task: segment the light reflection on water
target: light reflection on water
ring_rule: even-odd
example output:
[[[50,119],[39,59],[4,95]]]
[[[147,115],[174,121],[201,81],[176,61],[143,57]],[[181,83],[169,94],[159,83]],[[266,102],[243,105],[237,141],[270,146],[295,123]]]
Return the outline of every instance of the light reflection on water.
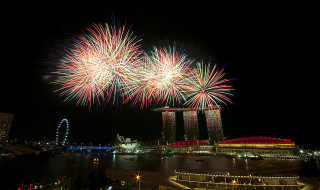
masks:
[[[301,176],[307,180],[316,179],[316,180],[320,179],[320,172],[319,161],[295,160],[276,160],[270,159],[260,160],[238,159],[204,156],[166,156],[144,155],[119,155],[107,153],[67,153],[63,155],[59,155],[47,159],[21,163],[17,161],[13,161],[0,164],[0,171],[6,174],[8,178],[16,175],[43,176],[53,177],[62,176],[67,176],[74,180],[80,175],[87,176],[91,172],[99,173],[105,175],[106,169],[127,169],[153,171],[168,174],[172,174],[176,168],[182,170],[189,169],[212,170],[223,170],[230,171],[234,170],[238,171],[272,173],[287,173]],[[100,158],[98,163],[93,162],[93,158]]]
[[[54,157],[45,163],[43,167],[48,167],[47,171],[54,174],[72,176],[80,172],[86,173],[92,170],[104,171],[107,169],[128,169],[152,171],[160,172],[166,174],[172,174],[175,169],[189,169],[212,170],[225,170],[229,171],[233,170],[251,172],[276,173],[285,173],[294,174],[302,176],[308,176],[319,177],[320,175],[319,161],[291,160],[276,160],[270,159],[255,161],[257,160],[243,159],[234,159],[218,157],[202,156],[166,156],[144,155],[120,155],[104,153],[67,153],[67,154]],[[99,157],[100,161],[96,164],[92,164],[95,157]]]

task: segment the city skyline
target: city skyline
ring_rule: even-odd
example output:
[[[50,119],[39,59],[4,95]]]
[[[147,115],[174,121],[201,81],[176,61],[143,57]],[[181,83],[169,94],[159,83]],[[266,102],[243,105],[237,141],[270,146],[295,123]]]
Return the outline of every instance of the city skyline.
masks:
[[[151,49],[153,45],[159,45],[163,43],[183,45],[187,54],[192,58],[198,61],[210,59],[212,63],[217,63],[219,67],[225,66],[226,76],[238,79],[232,82],[234,86],[234,105],[223,106],[221,116],[225,136],[232,138],[256,136],[266,136],[290,139],[297,143],[316,144],[313,122],[314,119],[310,104],[302,100],[308,98],[304,93],[297,94],[297,87],[311,84],[306,84],[300,79],[309,76],[300,70],[303,65],[299,67],[295,67],[296,62],[292,62],[291,57],[297,56],[295,49],[301,48],[301,39],[304,34],[302,29],[295,30],[295,18],[292,12],[288,18],[281,8],[270,7],[272,11],[266,7],[254,9],[222,6],[193,9],[192,14],[181,7],[166,8],[172,15],[161,14],[164,10],[160,8],[146,9],[141,7],[121,6],[115,4],[107,8],[102,5],[90,9],[73,6],[63,5],[52,8],[47,7],[16,10],[16,14],[20,16],[20,20],[11,18],[5,36],[10,36],[10,40],[6,39],[8,54],[12,58],[9,63],[5,64],[5,70],[11,76],[1,76],[2,85],[6,92],[1,94],[1,112],[14,114],[10,132],[9,139],[18,138],[41,138],[54,139],[54,135],[59,122],[66,117],[70,123],[70,140],[79,141],[79,140],[105,142],[113,141],[113,137],[118,133],[138,140],[155,140],[160,138],[162,127],[161,114],[147,109],[140,110],[126,105],[118,108],[108,103],[103,110],[89,110],[85,107],[75,107],[73,102],[62,103],[62,99],[53,94],[49,81],[50,61],[60,45],[65,43],[70,35],[78,35],[94,23],[112,23],[111,17],[113,14],[134,31],[136,35],[142,36],[144,48]],[[20,29],[24,29],[24,37],[18,37]],[[298,44],[291,39],[298,38]],[[177,123],[177,127],[184,125]],[[307,70],[311,69],[306,65]]]

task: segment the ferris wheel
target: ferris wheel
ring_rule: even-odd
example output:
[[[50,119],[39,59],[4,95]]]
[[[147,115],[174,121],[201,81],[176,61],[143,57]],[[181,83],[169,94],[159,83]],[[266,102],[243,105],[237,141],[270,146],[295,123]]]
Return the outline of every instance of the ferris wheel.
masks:
[[[68,136],[69,128],[69,121],[66,119],[62,119],[57,128],[56,137],[55,142],[56,146],[60,145],[64,146],[66,142]],[[60,129],[63,123],[65,123],[66,127],[64,128],[67,130],[63,131],[60,131]],[[63,138],[59,140],[59,137],[61,137]]]

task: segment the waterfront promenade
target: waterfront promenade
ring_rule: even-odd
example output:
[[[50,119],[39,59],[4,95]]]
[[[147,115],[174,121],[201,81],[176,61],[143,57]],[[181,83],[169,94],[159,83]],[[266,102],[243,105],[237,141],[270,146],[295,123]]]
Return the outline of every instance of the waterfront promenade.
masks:
[[[142,184],[140,184],[142,188],[140,189],[156,189],[165,190],[169,189],[173,190],[186,189],[190,189],[188,187],[170,180],[170,176],[168,175],[163,174],[155,172],[145,171],[134,170],[114,169],[107,169],[106,173],[106,177],[112,180],[112,185],[116,187],[120,187],[123,189],[138,189],[140,183]],[[140,176],[138,180],[137,176]]]

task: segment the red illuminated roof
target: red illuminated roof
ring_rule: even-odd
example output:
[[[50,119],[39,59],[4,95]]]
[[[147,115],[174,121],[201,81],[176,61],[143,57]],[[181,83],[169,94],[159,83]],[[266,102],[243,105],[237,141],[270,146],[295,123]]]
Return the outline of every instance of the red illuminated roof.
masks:
[[[189,140],[187,141],[182,141],[178,142],[168,145],[169,146],[190,146],[201,145],[205,145],[206,143],[206,142],[195,140]]]
[[[217,143],[220,144],[295,144],[290,140],[277,138],[265,137],[249,137],[245,138],[241,138],[229,140]]]

